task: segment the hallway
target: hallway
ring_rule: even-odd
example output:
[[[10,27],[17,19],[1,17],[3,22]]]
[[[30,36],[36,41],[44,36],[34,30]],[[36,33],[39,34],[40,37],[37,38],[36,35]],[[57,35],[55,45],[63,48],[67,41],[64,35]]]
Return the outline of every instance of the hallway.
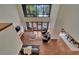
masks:
[[[23,36],[24,36],[22,39],[23,44],[26,45],[39,45],[40,52],[38,53],[41,55],[79,55],[79,51],[71,51],[69,47],[68,49],[68,47],[64,42],[63,40],[59,39],[53,39],[49,40],[49,42],[47,44],[42,42],[42,39],[41,32],[35,32],[36,34],[36,38],[32,39],[30,39],[26,31]]]

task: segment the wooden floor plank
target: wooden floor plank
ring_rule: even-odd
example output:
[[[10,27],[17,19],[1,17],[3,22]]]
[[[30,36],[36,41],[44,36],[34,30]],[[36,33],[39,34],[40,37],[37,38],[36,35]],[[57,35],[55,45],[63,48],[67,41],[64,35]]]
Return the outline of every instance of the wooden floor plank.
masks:
[[[37,32],[36,38],[31,40],[29,40],[30,38],[28,34],[27,33],[26,31],[23,36],[24,36],[22,39],[23,44],[34,45],[40,45],[39,49],[40,47],[40,51],[39,54],[42,55],[79,55],[79,51],[71,51],[69,47],[66,45],[62,39],[52,39],[46,44],[42,42],[42,37],[40,32]]]

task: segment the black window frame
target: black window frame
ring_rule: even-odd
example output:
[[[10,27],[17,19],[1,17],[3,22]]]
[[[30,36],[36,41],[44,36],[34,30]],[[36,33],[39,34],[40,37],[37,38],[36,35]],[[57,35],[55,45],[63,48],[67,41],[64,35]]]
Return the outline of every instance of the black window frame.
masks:
[[[22,4],[22,6],[24,17],[28,17],[27,15],[28,15],[26,10],[26,6],[29,5],[36,5],[36,16],[31,16],[31,13],[29,17],[34,17],[38,17],[37,14],[37,5],[49,5],[49,13],[48,17],[50,17],[51,9],[51,4]],[[41,17],[45,17],[44,14],[44,7],[43,9],[43,16]]]

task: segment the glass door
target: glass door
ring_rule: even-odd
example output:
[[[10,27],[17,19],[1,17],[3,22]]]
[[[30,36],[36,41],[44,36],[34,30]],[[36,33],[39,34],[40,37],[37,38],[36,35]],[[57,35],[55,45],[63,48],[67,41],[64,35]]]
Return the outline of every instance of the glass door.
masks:
[[[49,22],[26,22],[27,28],[27,30],[39,31],[43,31],[48,30],[48,28]]]

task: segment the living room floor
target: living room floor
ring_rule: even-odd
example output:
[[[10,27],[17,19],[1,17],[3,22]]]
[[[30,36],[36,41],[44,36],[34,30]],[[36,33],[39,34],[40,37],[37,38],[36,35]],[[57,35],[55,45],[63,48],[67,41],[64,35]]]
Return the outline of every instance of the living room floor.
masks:
[[[52,39],[48,41],[50,42],[46,43],[43,43],[42,40],[42,36],[40,31],[36,32],[35,31],[36,35],[34,39],[33,37],[32,40],[28,34],[28,32],[25,32],[22,38],[21,38],[24,45],[39,45],[39,50],[40,48],[39,54],[42,55],[79,55],[79,51],[71,51],[69,47],[66,45],[62,39]]]

